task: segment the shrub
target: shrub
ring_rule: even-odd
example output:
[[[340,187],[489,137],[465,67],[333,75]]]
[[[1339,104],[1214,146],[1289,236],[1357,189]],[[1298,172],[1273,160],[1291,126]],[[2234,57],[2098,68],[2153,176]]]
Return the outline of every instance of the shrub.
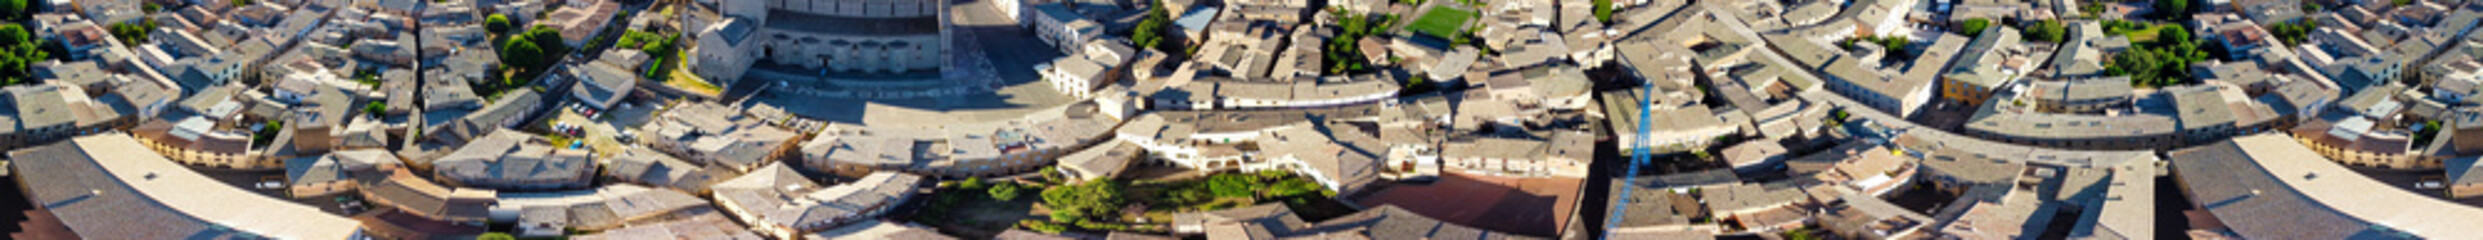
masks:
[[[988,191],[992,199],[1003,201],[1010,201],[1015,199],[1020,193],[1021,188],[1017,184],[1001,183],[991,187]]]
[[[485,22],[486,28],[490,33],[505,33],[513,27],[511,22],[506,15],[494,13],[488,16]]]

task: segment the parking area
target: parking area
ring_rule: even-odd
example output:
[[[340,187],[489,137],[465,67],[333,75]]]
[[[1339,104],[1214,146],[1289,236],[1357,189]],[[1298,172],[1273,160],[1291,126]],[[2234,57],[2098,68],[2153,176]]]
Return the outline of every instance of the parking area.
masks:
[[[368,206],[351,191],[330,195],[299,198],[289,195],[285,186],[286,176],[284,170],[242,170],[192,166],[184,165],[195,171],[219,182],[268,197],[285,200],[318,208],[323,211],[348,216],[368,210]]]
[[[653,114],[659,112],[663,106],[644,102],[631,102],[617,105],[609,111],[597,110],[572,103],[563,103],[551,117],[544,118],[538,123],[529,126],[530,130],[547,134],[556,144],[571,145],[570,141],[583,142],[578,146],[589,149],[599,155],[617,154],[630,146],[630,137],[623,137],[624,130],[631,134],[635,134],[634,129],[653,119]]]
[[[2437,186],[2422,186],[2424,182],[2439,182],[2444,180],[2445,170],[2396,170],[2345,166],[2362,175],[2400,189],[2470,206],[2483,207],[2483,197],[2460,198],[2449,198],[2446,194],[2446,190]]]

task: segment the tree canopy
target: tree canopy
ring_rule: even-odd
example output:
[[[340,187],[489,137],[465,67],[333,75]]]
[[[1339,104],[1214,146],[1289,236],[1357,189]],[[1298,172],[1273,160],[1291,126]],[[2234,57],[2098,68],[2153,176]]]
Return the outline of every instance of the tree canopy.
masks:
[[[988,188],[988,186],[985,182],[985,180],[979,177],[970,177],[957,183],[956,187],[960,189],[969,190],[982,190]]]
[[[487,30],[492,33],[505,33],[513,27],[511,21],[503,14],[494,13],[488,16],[485,21],[485,25]]]
[[[2047,20],[2038,21],[2022,33],[2024,38],[2037,41],[2050,42],[2061,42],[2065,36],[2066,27],[2057,20]]]
[[[5,41],[5,45],[0,45],[0,85],[12,85],[30,83],[32,74],[31,66],[50,57],[41,47],[45,45],[44,41],[37,39],[21,25],[12,23],[0,24],[0,41]]]
[[[8,19],[10,20],[21,19],[28,14],[27,9],[28,9],[30,0],[0,0],[0,19]]]
[[[364,112],[372,116],[379,116],[383,115],[387,107],[387,105],[383,102],[374,101],[367,104],[364,108]]]
[[[1368,61],[1361,52],[1357,44],[1361,38],[1378,33],[1388,25],[1385,21],[1392,21],[1394,17],[1385,15],[1371,16],[1362,14],[1339,11],[1338,26],[1342,28],[1342,34],[1332,38],[1323,46],[1324,59],[1329,65],[1325,72],[1331,74],[1344,74],[1350,72],[1366,70]]]
[[[157,23],[151,19],[146,19],[134,24],[126,22],[114,23],[108,26],[108,32],[124,44],[134,46],[149,38],[152,30],[157,28]]]
[[[1261,185],[1258,178],[1246,175],[1228,174],[1218,174],[1210,177],[1207,182],[1210,190],[1216,197],[1253,197],[1256,193],[1256,188]]]
[[[1960,28],[1956,29],[1966,36],[1973,37],[1979,37],[1979,34],[1983,32],[1983,30],[1991,26],[1992,23],[1990,19],[1978,18],[1972,18],[1964,20],[1960,25]]]
[[[1034,220],[1021,220],[1020,225],[1027,228],[1027,229],[1048,234],[1057,234],[1067,230],[1067,226],[1046,221]]]
[[[1123,196],[1123,184],[1118,181],[1095,181],[1072,185],[1058,185],[1045,189],[1040,194],[1045,206],[1049,207],[1054,213],[1055,220],[1065,217],[1073,218],[1081,218],[1085,216],[1110,216],[1115,214],[1126,200]]]
[[[519,68],[529,72],[534,71],[555,63],[563,56],[567,54],[568,49],[557,29],[542,26],[538,26],[523,33],[508,37],[501,47],[500,54],[503,64]]]
[[[1612,16],[1614,12],[1614,8],[1612,0],[1592,0],[1592,11],[1595,17],[1601,22],[1605,22],[1607,23],[1612,22]]]
[[[1003,201],[1012,201],[1019,196],[1021,189],[1017,184],[1004,182],[990,187],[988,191],[992,199]]]
[[[2132,86],[2143,87],[2158,87],[2182,84],[2190,81],[2189,64],[2205,60],[2210,56],[2186,29],[2176,28],[2160,28],[2155,39],[2141,44],[2135,44],[2131,50],[2111,58],[2105,70],[2107,74],[2130,76]]]
[[[2267,29],[2270,34],[2285,44],[2290,45],[2296,45],[2306,40],[2309,33],[2319,28],[2319,22],[2315,19],[2304,19],[2294,22],[2279,22],[2268,26]]]
[[[2173,20],[2186,20],[2193,11],[2190,0],[2154,0],[2153,5],[2154,9],[2152,10],[2158,19]]]

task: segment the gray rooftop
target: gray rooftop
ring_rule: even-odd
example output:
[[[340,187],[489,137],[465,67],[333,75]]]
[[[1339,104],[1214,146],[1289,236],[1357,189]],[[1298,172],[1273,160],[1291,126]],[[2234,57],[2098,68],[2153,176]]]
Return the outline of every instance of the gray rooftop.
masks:
[[[14,118],[17,126],[0,126],[0,128],[16,128],[12,130],[28,130],[41,128],[70,126],[76,123],[78,119],[62,95],[60,87],[51,85],[30,85],[26,86],[15,86],[0,90],[5,90],[13,109],[0,118]]]
[[[2383,238],[2401,238],[2401,233],[2390,233],[2385,227],[2362,221],[2312,199],[2277,178],[2293,174],[2278,175],[2261,166],[2249,146],[2244,146],[2235,141],[2224,141],[2213,144],[2167,152],[2169,157],[2180,162],[2172,165],[2177,181],[2190,190],[2187,195],[2237,234],[2244,237],[2328,239]],[[2351,178],[2356,176],[2334,176]]]
[[[360,223],[309,207],[222,184],[148,150],[136,140],[124,134],[100,134],[49,145],[15,150],[8,154],[18,169],[43,169],[39,171],[17,171],[17,177],[29,186],[25,190],[29,198],[47,210],[78,237],[100,239],[237,238],[341,239],[359,235]]]
[[[518,131],[502,129],[482,138],[473,140],[454,152],[435,161],[437,174],[449,181],[471,186],[507,189],[540,189],[585,185],[597,168],[585,150],[567,149],[562,146],[552,146],[536,137],[526,135]]]
[[[2212,86],[2181,89],[2171,89],[2167,91],[2174,95],[2181,129],[2200,129],[2233,125],[2237,119],[2234,113],[2232,105],[2225,101],[2222,95]]]
[[[715,200],[745,207],[736,210],[736,216],[754,216],[759,221],[750,224],[791,228],[804,232],[823,230],[852,220],[873,217],[866,214],[892,207],[911,195],[922,178],[916,175],[888,172],[877,172],[846,184],[823,187],[795,172],[780,162],[762,167],[747,174],[712,186]]]
[[[2035,81],[2029,84],[2030,89],[2025,93],[2027,97],[2048,101],[2072,102],[2111,101],[2125,101],[2133,96],[2133,88],[2129,85],[2126,77],[2112,77],[2082,80],[2044,81]]]

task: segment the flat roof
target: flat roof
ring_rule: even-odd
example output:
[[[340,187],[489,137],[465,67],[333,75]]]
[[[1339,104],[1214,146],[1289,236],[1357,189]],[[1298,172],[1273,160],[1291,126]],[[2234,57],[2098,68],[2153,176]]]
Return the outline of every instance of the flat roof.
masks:
[[[2180,127],[2184,129],[2200,129],[2213,126],[2228,126],[2234,124],[2238,119],[2233,112],[2232,107],[2219,92],[2218,87],[2210,86],[2199,86],[2190,88],[2168,89],[2174,96],[2174,101],[2177,106]]]
[[[2046,81],[2036,81],[2029,84],[2030,89],[2025,93],[2029,97],[2044,101],[2084,102],[2115,98],[2126,100],[2134,95],[2126,77],[2110,77],[2080,80]]]
[[[1891,141],[1909,154],[1923,154],[1922,158],[1934,158],[1945,157],[1954,158],[1967,157],[2000,161],[2031,163],[2062,166],[2091,167],[2096,166],[2118,166],[2139,162],[2150,162],[2158,159],[2154,151],[2148,150],[2071,150],[2029,146],[1993,141],[1936,130],[1906,131]]]
[[[2007,109],[1995,98],[1993,103],[1986,103],[1965,127],[1973,131],[2024,138],[2055,140],[2097,139],[2146,137],[2172,134],[2178,130],[2175,126],[2176,119],[2170,116],[2147,114],[2136,114],[2115,116],[2087,114],[2061,114],[2026,112],[2016,109]],[[2227,111],[2227,122],[2231,121]]]
[[[2155,177],[2160,170],[2153,166],[2126,166],[2113,168],[2103,197],[2100,198],[2100,210],[2089,210],[2095,214],[2081,219],[2091,218],[2091,221],[2081,220],[2071,234],[2072,238],[2130,238],[2138,236],[2151,236],[2155,231],[2156,208],[2173,206],[2156,206]]]
[[[2217,144],[2178,150],[2171,153],[2179,180],[2190,189],[2193,201],[2200,202],[2236,233],[2248,238],[2271,238],[2340,239],[2380,237],[2450,239],[2483,239],[2483,232],[2469,230],[2474,226],[2483,226],[2483,209],[2442,200],[2428,195],[2402,190],[2362,175],[2328,160],[2290,138],[2280,134],[2259,134],[2235,138]]]
[[[206,177],[151,151],[126,134],[100,134],[75,138],[68,142],[13,151],[11,157],[19,160],[19,168],[41,171],[18,171],[35,200],[58,215],[83,237],[101,239],[175,238],[208,236],[263,237],[290,239],[348,239],[360,235],[360,222],[323,212],[316,208],[243,190]]]

